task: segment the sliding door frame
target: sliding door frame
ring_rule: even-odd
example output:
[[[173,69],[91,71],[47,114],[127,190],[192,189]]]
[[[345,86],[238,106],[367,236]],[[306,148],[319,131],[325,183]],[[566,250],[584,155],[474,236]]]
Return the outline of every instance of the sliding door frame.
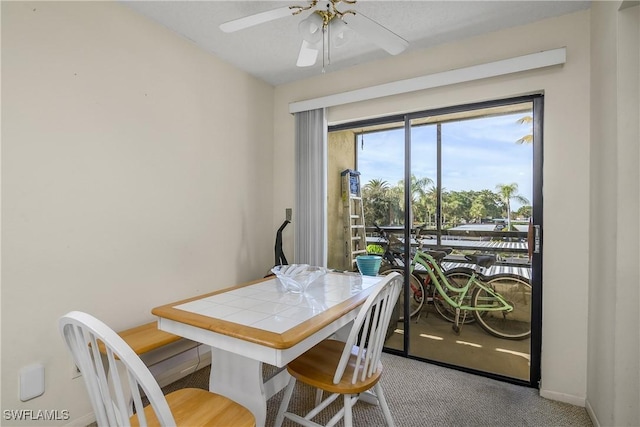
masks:
[[[404,147],[405,151],[404,162],[404,199],[405,203],[404,230],[405,253],[410,253],[410,225],[411,199],[410,195],[411,169],[411,124],[412,120],[421,118],[528,102],[533,104],[533,222],[536,233],[536,249],[533,253],[531,262],[532,308],[532,329],[530,345],[530,369],[529,382],[514,378],[426,359],[411,355],[409,334],[410,320],[408,316],[404,316],[403,350],[385,348],[386,352],[439,365],[512,383],[538,388],[541,376],[542,287],[542,226],[543,202],[542,191],[543,151],[543,122],[544,100],[543,93],[433,109],[423,111],[344,123],[329,126],[329,132],[394,123],[404,123]],[[437,161],[438,176],[436,184],[439,198],[441,190],[441,142],[438,134]],[[438,200],[437,216],[438,232],[437,237],[440,241],[440,200]],[[408,288],[409,267],[408,263],[405,267],[405,282],[404,286]],[[404,306],[406,310],[409,306],[409,292],[404,292]],[[353,143],[357,145],[357,136]],[[358,160],[356,153],[356,170]]]

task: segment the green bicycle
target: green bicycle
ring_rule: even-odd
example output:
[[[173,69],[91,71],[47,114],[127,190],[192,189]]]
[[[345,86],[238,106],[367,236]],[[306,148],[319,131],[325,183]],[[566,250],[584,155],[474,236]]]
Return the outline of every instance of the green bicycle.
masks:
[[[444,303],[453,316],[454,323],[452,327],[458,335],[462,324],[468,323],[467,314],[471,312],[480,327],[490,334],[500,338],[515,340],[527,339],[531,333],[531,286],[527,280],[520,276],[501,274],[493,276],[485,276],[480,272],[496,263],[495,255],[466,255],[465,258],[477,266],[476,268],[465,268],[465,273],[462,277],[468,276],[468,280],[464,281],[449,280],[450,272],[444,273],[434,258],[428,253],[421,251],[417,251],[414,256],[411,265],[412,274],[419,264],[426,269],[439,300]]]

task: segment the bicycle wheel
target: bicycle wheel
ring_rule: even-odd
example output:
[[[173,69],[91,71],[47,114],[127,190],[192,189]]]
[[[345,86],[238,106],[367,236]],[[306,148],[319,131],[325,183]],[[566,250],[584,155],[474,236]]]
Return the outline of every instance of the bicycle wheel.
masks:
[[[446,301],[437,288],[433,285],[433,303],[438,314],[448,321],[455,322],[455,308]],[[443,273],[452,286],[460,288],[464,287],[468,282],[474,271],[467,268],[455,268]],[[460,322],[467,324],[475,322],[475,316],[463,309],[460,314]],[[472,290],[468,290],[462,304],[470,306],[471,302]],[[443,290],[450,298],[455,299],[456,293],[450,290],[443,284]]]
[[[409,298],[409,317],[416,315],[420,310],[424,304],[425,296],[424,290],[421,282],[413,273],[409,277],[409,287],[410,291]],[[404,307],[404,294],[405,288],[404,285],[399,297],[398,304],[400,307],[398,321],[403,321],[405,312]],[[379,275],[386,275],[392,272],[397,272],[404,276],[404,268],[395,266],[391,266],[380,270]]]
[[[474,314],[479,325],[490,334],[504,339],[519,340],[528,338],[531,333],[531,286],[528,280],[520,276],[503,274],[490,277],[486,284],[489,288],[502,297],[507,303],[513,307],[512,311],[499,310],[495,311],[475,311]],[[502,303],[484,289],[477,287],[473,294],[472,305],[476,307],[500,307]]]

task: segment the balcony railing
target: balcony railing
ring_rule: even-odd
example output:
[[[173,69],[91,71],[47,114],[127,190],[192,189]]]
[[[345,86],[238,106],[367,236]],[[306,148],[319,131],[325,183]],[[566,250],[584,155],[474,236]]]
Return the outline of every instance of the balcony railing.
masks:
[[[440,247],[449,247],[453,249],[452,253],[445,258],[443,265],[446,269],[463,266],[472,267],[464,258],[465,254],[482,252],[496,254],[498,259],[497,264],[489,269],[486,274],[510,273],[530,278],[530,260],[528,255],[527,232],[517,231],[458,230],[422,230],[411,229],[411,236],[415,236],[419,230],[418,238],[412,237],[411,246],[420,246],[424,249],[436,249]],[[367,227],[367,243],[384,245],[386,241],[379,236],[375,227]],[[404,242],[404,228],[400,226],[382,227],[388,234],[392,234],[400,240]]]

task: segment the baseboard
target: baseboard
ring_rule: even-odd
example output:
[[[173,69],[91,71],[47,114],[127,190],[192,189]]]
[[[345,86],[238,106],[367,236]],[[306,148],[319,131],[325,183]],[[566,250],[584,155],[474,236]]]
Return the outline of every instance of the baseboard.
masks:
[[[541,389],[540,390],[540,396],[547,399],[566,403],[582,407],[585,407],[586,402],[586,398],[567,394]]]
[[[585,408],[586,408],[587,413],[590,418],[592,422],[594,427],[599,427],[601,426],[593,409],[588,400],[586,400]]]

